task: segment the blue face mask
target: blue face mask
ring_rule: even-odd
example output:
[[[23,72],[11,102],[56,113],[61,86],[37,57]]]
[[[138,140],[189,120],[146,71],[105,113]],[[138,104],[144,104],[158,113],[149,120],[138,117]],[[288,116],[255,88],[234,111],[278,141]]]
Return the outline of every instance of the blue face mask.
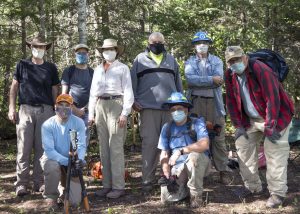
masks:
[[[231,65],[230,69],[235,73],[238,74],[242,74],[244,72],[245,68],[245,66],[243,62],[236,62],[238,63],[233,63],[235,64]]]
[[[56,109],[55,110],[57,115],[62,119],[66,119],[70,116],[72,111],[71,112],[71,107],[60,106],[56,106]]]
[[[88,56],[87,53],[76,53],[76,63],[79,64],[87,64],[88,60]]]
[[[185,120],[187,116],[183,110],[177,110],[171,113],[172,117],[175,122],[179,123]]]

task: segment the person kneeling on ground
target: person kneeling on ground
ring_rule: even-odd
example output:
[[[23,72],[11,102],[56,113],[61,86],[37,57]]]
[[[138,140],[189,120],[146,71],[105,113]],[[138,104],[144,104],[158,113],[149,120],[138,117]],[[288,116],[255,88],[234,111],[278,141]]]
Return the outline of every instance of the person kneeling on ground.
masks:
[[[86,152],[86,146],[85,125],[83,120],[71,113],[71,108],[73,104],[73,98],[67,94],[62,94],[57,97],[55,108],[56,115],[44,122],[42,126],[42,142],[44,150],[44,153],[41,159],[41,165],[44,171],[45,189],[43,196],[46,199],[50,209],[57,209],[57,202],[59,199],[63,199],[63,189],[59,185],[59,181],[65,187],[67,167],[68,165],[70,146],[70,135],[69,131],[73,130],[77,131],[77,149],[78,159],[75,163],[75,169],[82,169]],[[78,205],[81,201],[81,186],[78,177],[72,177],[70,184],[70,201],[72,205]]]
[[[193,208],[197,208],[201,206],[202,202],[203,180],[204,176],[208,174],[209,165],[210,161],[208,156],[209,142],[208,131],[207,133],[205,122],[203,118],[194,118],[188,117],[188,111],[192,106],[184,95],[178,92],[173,92],[166,102],[164,104],[170,111],[173,121],[165,124],[162,129],[159,140],[158,147],[161,151],[160,158],[163,172],[163,176],[160,180],[161,188],[161,201],[164,203],[170,201],[179,201],[190,195],[190,206]],[[174,179],[179,186],[177,193],[174,193],[174,188],[168,188],[172,185],[162,185],[162,183],[169,184],[173,182],[174,184]],[[166,182],[162,182],[163,179]]]

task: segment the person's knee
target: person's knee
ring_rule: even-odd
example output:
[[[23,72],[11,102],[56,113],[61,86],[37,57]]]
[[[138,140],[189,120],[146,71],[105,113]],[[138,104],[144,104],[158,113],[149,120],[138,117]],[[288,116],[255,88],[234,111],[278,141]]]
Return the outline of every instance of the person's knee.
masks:
[[[46,160],[45,164],[44,165],[44,171],[46,175],[46,173],[53,174],[59,174],[60,172],[60,166],[58,162],[56,161],[50,160]]]

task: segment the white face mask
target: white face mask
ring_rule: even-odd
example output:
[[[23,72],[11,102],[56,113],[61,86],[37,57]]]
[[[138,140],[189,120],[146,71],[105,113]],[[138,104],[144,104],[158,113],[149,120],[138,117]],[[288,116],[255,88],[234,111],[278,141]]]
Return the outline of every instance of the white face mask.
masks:
[[[34,58],[42,59],[45,53],[45,50],[42,49],[32,48],[32,54]]]
[[[106,50],[105,52],[104,50],[102,54],[105,60],[111,62],[115,60],[117,53],[115,50]]]
[[[198,44],[200,45],[196,45],[195,50],[196,48],[197,53],[207,53],[208,51],[208,45],[204,44]]]

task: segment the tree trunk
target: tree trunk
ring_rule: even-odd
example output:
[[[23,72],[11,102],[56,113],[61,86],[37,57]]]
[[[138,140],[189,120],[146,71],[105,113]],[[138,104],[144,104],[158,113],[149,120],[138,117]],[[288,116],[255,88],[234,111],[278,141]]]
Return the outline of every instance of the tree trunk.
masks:
[[[40,18],[40,27],[39,36],[44,39],[45,39],[46,32],[45,25],[45,20],[46,16],[44,6],[44,0],[39,0],[39,4]]]
[[[78,3],[78,27],[79,39],[79,43],[86,44],[87,44],[86,26],[86,0],[79,0]]]
[[[109,38],[111,36],[109,26],[109,21],[108,4],[108,0],[103,0],[102,3],[101,11],[102,23],[102,34],[104,39]]]

